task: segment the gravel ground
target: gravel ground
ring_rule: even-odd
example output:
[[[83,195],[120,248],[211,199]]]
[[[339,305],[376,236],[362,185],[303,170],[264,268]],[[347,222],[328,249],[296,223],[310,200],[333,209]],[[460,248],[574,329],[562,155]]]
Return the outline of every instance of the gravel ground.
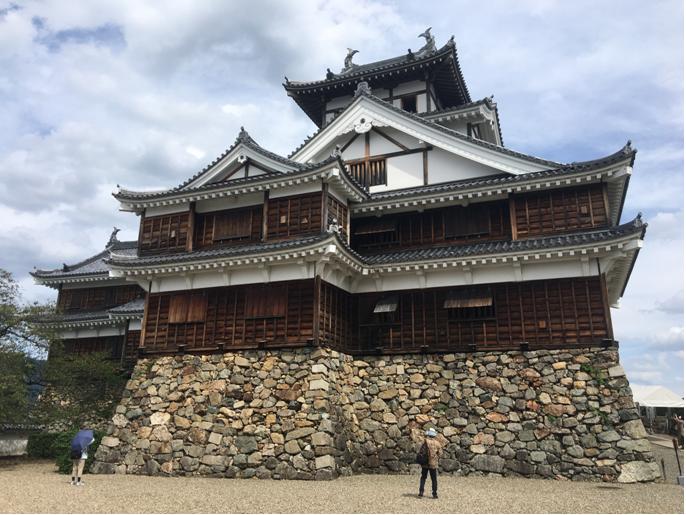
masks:
[[[415,498],[419,476],[358,476],[339,479],[333,482],[276,481],[106,475],[85,475],[86,485],[80,488],[69,485],[67,476],[55,474],[53,463],[42,461],[5,462],[0,462],[0,512],[75,513],[135,512],[166,513],[264,512],[383,513],[395,512],[412,513],[523,513],[684,513],[683,489],[677,485],[659,484],[626,485],[494,477],[439,477],[439,500]]]

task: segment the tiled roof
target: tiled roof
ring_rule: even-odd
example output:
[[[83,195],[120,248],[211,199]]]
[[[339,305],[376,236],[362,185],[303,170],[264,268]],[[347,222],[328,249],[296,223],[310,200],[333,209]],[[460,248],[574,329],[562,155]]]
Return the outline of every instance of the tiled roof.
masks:
[[[125,304],[109,309],[108,312],[111,315],[118,316],[122,316],[136,314],[141,314],[144,312],[145,300],[144,298],[139,298],[131,301]]]
[[[490,255],[552,249],[562,247],[579,246],[596,243],[600,243],[631,234],[640,232],[643,239],[648,224],[643,223],[639,214],[636,219],[622,225],[607,229],[511,241],[492,241],[479,243],[394,251],[375,254],[360,255],[355,253],[362,262],[368,265],[380,265],[409,262],[417,262],[482,255]]]
[[[426,114],[415,114],[401,109],[382,99],[362,90],[359,95],[367,98],[382,106],[432,129],[435,129],[461,140],[465,141],[511,156],[523,159],[554,168],[564,166],[563,163],[542,159],[537,157],[512,150],[505,147],[467,136],[459,132],[432,121],[425,119]],[[324,125],[318,130],[303,141],[288,157],[292,157],[300,151],[345,112],[345,111],[337,116]]]
[[[338,82],[354,79],[363,80],[371,75],[396,72],[401,69],[419,65],[453,54],[463,90],[466,102],[472,102],[457,59],[455,43],[453,37],[444,46],[434,52],[422,57],[418,57],[413,53],[408,53],[392,58],[354,66],[351,70],[336,74],[329,78],[312,81],[291,81],[287,80],[284,86],[286,90],[307,89],[325,86]]]
[[[241,129],[233,145],[226,149],[223,153],[197,173],[171,190],[173,191],[181,189],[191,183],[214,167],[219,162],[233,151],[237,147],[242,144],[260,154],[268,158],[294,168],[295,169],[302,169],[304,165],[274,153],[260,146],[248,133],[242,126]]]
[[[543,178],[560,176],[573,173],[592,170],[605,166],[620,162],[630,157],[632,165],[637,151],[631,147],[629,141],[622,149],[610,155],[598,159],[573,163],[552,169],[515,175],[505,173],[484,177],[460,180],[375,193],[370,195],[370,202],[435,193],[456,191],[485,186],[497,187],[502,185],[515,184]]]
[[[116,266],[124,266],[129,265],[142,266],[171,263],[180,263],[192,261],[199,261],[216,258],[229,258],[237,256],[294,249],[322,241],[330,236],[329,232],[297,239],[262,243],[251,243],[242,245],[228,246],[195,251],[164,255],[144,256],[132,258],[123,257],[114,252],[107,263]]]
[[[108,310],[99,310],[97,311],[81,311],[70,313],[55,313],[42,318],[43,322],[64,324],[81,322],[106,321],[110,319]]]
[[[47,270],[34,270],[30,275],[40,278],[50,278],[71,277],[91,275],[99,275],[108,276],[109,268],[105,262],[109,255],[110,249],[114,250],[121,254],[133,252],[135,254],[137,246],[137,241],[116,241],[112,246],[107,248],[101,252],[82,261],[73,265],[64,265],[61,269]]]

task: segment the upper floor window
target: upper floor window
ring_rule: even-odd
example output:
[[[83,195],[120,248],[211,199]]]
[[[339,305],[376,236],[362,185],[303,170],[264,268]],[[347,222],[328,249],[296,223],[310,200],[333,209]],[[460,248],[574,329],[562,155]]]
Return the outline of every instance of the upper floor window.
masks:
[[[480,128],[479,124],[473,124],[469,123],[468,126],[469,136],[476,139],[482,139]]]
[[[401,97],[401,108],[406,111],[413,113],[417,113],[417,95],[409,95]]]
[[[252,209],[216,215],[215,218],[213,240],[217,241],[247,238],[251,237],[252,225]]]

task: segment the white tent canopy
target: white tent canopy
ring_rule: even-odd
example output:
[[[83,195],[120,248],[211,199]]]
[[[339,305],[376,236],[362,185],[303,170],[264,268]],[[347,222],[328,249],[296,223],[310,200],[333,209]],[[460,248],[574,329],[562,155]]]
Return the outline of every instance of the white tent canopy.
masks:
[[[679,395],[668,389],[662,386],[656,385],[631,385],[634,401],[642,406],[650,407],[671,408],[684,408],[684,400]]]

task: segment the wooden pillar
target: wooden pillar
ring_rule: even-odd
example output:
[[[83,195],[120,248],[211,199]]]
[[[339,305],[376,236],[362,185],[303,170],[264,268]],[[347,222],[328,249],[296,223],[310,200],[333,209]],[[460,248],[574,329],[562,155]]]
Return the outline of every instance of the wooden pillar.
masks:
[[[611,227],[615,225],[610,218],[610,213],[608,195],[608,187],[607,183],[603,182],[602,185],[602,193],[605,213],[608,227]],[[592,214],[593,211],[593,206],[591,201],[590,210]],[[619,219],[617,222],[619,223]]]
[[[141,241],[142,242],[143,240],[143,234],[145,215],[145,210],[143,210],[140,214],[139,212],[140,220],[138,239],[138,246],[140,250]]]
[[[124,333],[123,340],[122,348],[120,354],[120,368],[124,368],[125,357],[129,331],[130,319],[127,319],[127,320]]]
[[[144,313],[141,324],[141,332],[139,344],[138,349],[145,349],[145,343],[147,320],[149,312],[149,305],[151,289],[152,281],[149,281],[148,290],[145,296]]]
[[[191,201],[189,208],[189,218],[187,235],[186,246],[186,251],[190,252],[193,251],[194,245],[195,221],[195,211],[196,203]]]
[[[516,212],[515,199],[511,194],[508,199],[509,203],[509,207],[511,230],[511,234],[512,240],[518,240],[517,233],[517,229]]]
[[[263,211],[262,218],[262,230],[261,241],[266,241],[268,237],[268,218],[269,190],[266,190],[264,193]]]
[[[322,185],[321,208],[321,232],[326,232],[328,228],[328,197],[329,185],[322,180]]]
[[[313,311],[313,337],[314,345],[317,346],[319,345],[320,334],[320,321],[321,299],[321,277],[319,276],[317,271],[315,271],[316,274],[314,280],[314,288]],[[315,270],[316,270],[317,265],[315,265]]]
[[[370,176],[370,133],[369,131],[365,133],[364,159],[364,180],[363,185],[369,187],[370,181],[371,183]]]
[[[423,175],[424,185],[428,185],[429,181],[428,174],[428,150],[424,149],[422,153],[423,155]]]
[[[607,288],[606,275],[600,273],[600,266],[599,261],[597,258],[596,260],[599,274],[602,299],[604,313],[606,320],[606,326],[608,334],[608,338],[611,340],[614,340],[614,336],[612,323]]]

